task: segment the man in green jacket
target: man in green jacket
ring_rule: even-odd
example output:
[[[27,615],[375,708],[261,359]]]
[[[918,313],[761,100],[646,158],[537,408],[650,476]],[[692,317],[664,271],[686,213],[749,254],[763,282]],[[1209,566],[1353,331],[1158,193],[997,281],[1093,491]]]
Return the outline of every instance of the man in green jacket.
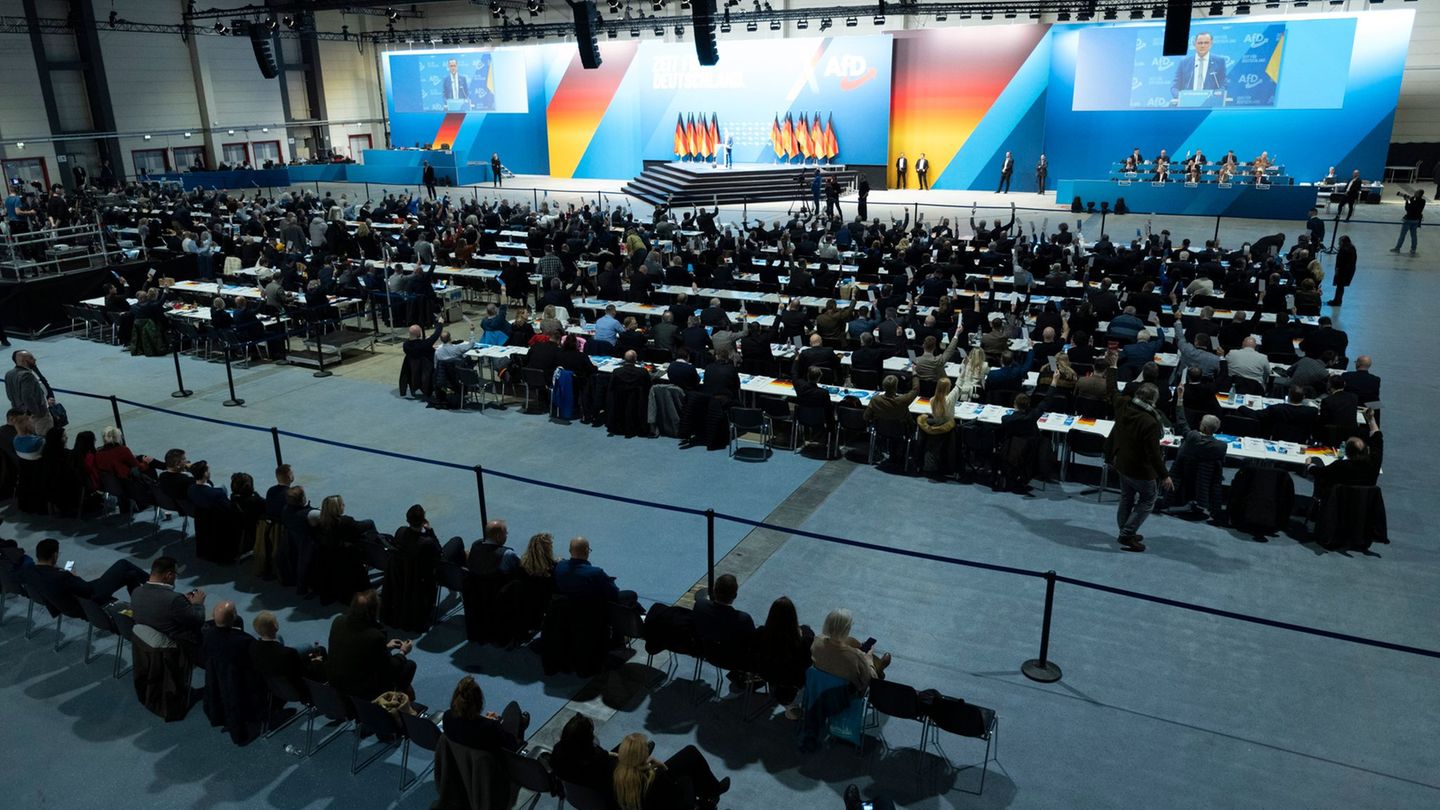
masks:
[[[1136,388],[1133,396],[1115,395],[1114,368],[1113,364],[1105,371],[1116,416],[1115,423],[1106,443],[1106,459],[1115,467],[1121,479],[1121,496],[1117,513],[1119,529],[1118,541],[1126,551],[1142,552],[1146,549],[1138,529],[1154,509],[1160,488],[1170,491],[1174,487],[1166,468],[1160,444],[1163,433],[1161,417],[1155,406],[1159,391],[1153,383],[1143,383]]]

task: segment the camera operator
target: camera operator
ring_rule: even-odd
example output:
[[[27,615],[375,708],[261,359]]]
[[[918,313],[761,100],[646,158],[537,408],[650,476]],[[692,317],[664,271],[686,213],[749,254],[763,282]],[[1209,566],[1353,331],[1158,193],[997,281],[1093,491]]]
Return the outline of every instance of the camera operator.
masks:
[[[1405,213],[1402,220],[1400,233],[1395,246],[1390,252],[1399,253],[1407,232],[1410,238],[1410,255],[1416,255],[1417,249],[1418,229],[1423,218],[1423,212],[1426,202],[1424,190],[1420,189],[1412,195],[1407,195],[1402,192],[1397,192],[1397,196],[1405,200]]]

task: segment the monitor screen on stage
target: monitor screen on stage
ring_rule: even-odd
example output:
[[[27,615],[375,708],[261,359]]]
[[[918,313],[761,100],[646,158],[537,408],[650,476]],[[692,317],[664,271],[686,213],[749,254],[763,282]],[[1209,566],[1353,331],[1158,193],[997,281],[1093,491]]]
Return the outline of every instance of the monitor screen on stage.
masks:
[[[514,49],[485,50],[471,49],[412,52],[390,52],[385,54],[386,84],[392,111],[397,114],[463,112],[506,113],[528,113],[525,60],[520,52]]]
[[[1073,103],[1074,110],[1297,109],[1332,109],[1342,107],[1355,28],[1353,19],[1286,21],[1266,20],[1196,24],[1191,27],[1187,51],[1182,57],[1163,55],[1164,26],[1158,25],[1095,27],[1080,32]]]

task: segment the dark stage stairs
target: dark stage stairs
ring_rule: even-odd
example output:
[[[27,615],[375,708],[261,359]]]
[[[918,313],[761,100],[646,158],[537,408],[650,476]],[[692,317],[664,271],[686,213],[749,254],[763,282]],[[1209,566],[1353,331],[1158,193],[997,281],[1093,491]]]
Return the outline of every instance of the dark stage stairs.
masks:
[[[807,166],[767,166],[762,168],[754,164],[728,169],[710,169],[704,163],[693,169],[672,163],[655,163],[646,166],[641,174],[621,188],[624,193],[654,205],[667,203],[673,207],[679,206],[791,201],[810,196],[809,179],[816,167],[813,163]],[[823,165],[819,167],[825,175],[836,174],[843,190],[848,191],[856,183],[857,173],[840,165]],[[802,176],[804,180],[803,188],[799,181]]]

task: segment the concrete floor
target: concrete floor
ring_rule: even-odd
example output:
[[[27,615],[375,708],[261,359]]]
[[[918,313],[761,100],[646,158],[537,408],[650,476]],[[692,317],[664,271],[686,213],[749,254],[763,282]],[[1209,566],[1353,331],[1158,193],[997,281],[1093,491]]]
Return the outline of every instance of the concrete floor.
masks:
[[[722,568],[742,574],[740,605],[761,620],[771,599],[787,593],[812,627],[835,605],[856,610],[857,632],[895,655],[891,679],[960,696],[1000,712],[1000,749],[978,798],[976,768],[950,774],[934,754],[919,755],[918,725],[895,720],[883,724],[889,752],[872,743],[862,757],[840,744],[806,756],[794,747],[794,725],[776,715],[746,721],[735,697],[717,698],[689,680],[691,661],[679,661],[680,679],[646,692],[643,656],[591,683],[543,676],[533,653],[467,646],[457,617],[418,641],[420,701],[441,706],[462,671],[477,672],[492,707],[514,698],[533,713],[537,740],[548,739],[570,711],[595,714],[606,746],[637,728],[654,736],[661,755],[693,741],[735,785],[724,807],[834,807],[850,781],[914,808],[1083,806],[1402,807],[1433,805],[1439,796],[1437,661],[1266,628],[1061,585],[1057,595],[1052,656],[1066,671],[1057,685],[1035,685],[1016,672],[1038,645],[1043,582],[749,529],[722,521],[716,529]],[[1384,480],[1393,543],[1365,556],[1325,553],[1285,535],[1264,544],[1205,524],[1158,518],[1146,528],[1150,554],[1121,555],[1110,540],[1114,506],[1081,496],[1079,484],[1054,485],[1030,498],[892,476],[855,464],[777,453],[764,464],[747,464],[660,440],[624,440],[510,410],[481,413],[434,412],[395,396],[393,348],[315,380],[306,369],[266,366],[236,373],[244,408],[226,408],[223,367],[186,359],[185,377],[196,396],[175,401],[169,359],[132,358],[110,347],[62,336],[30,344],[54,384],[262,428],[271,427],[419,458],[407,461],[287,437],[281,444],[314,499],[341,492],[351,513],[392,529],[409,503],[423,502],[442,535],[479,533],[473,476],[424,461],[470,464],[627,497],[723,511],[888,546],[1040,570],[1220,608],[1433,649],[1440,648],[1440,559],[1426,521],[1431,490],[1422,474],[1438,450],[1428,406],[1440,393],[1414,329],[1423,328],[1439,289],[1430,228],[1417,258],[1390,255],[1398,207],[1365,206],[1347,230],[1361,250],[1360,272],[1336,321],[1386,381],[1384,421],[1390,445]],[[236,750],[196,712],[180,724],[163,725],[136,705],[127,683],[109,681],[109,658],[81,665],[79,627],[65,627],[72,642],[55,654],[48,629],[25,641],[12,602],[0,631],[0,748],[7,752],[16,807],[88,805],[141,794],[156,807],[370,807],[390,804],[398,777],[398,753],[352,778],[344,774],[347,740],[302,763],[281,750],[296,734]],[[495,479],[486,482],[491,514],[509,519],[514,545],[536,530],[591,537],[599,563],[647,602],[680,600],[704,579],[704,526],[697,518]],[[273,459],[269,434],[122,407],[129,444],[151,454],[179,445],[224,475],[243,468],[265,485]],[[45,535],[62,539],[62,556],[95,573],[122,554],[144,562],[162,551],[191,558],[174,522],[154,537],[149,527],[25,519],[6,507],[4,532],[29,546]],[[262,607],[277,610],[290,643],[323,640],[332,611],[235,572],[192,561],[184,576],[251,616]],[[74,432],[111,423],[108,402],[67,396]],[[1223,220],[1226,243],[1299,227],[1299,223]],[[1152,225],[1203,240],[1215,221],[1157,216]],[[946,736],[949,759],[979,766],[984,745]],[[86,762],[101,778],[66,778],[55,764]],[[395,806],[429,806],[429,785],[411,791]]]

